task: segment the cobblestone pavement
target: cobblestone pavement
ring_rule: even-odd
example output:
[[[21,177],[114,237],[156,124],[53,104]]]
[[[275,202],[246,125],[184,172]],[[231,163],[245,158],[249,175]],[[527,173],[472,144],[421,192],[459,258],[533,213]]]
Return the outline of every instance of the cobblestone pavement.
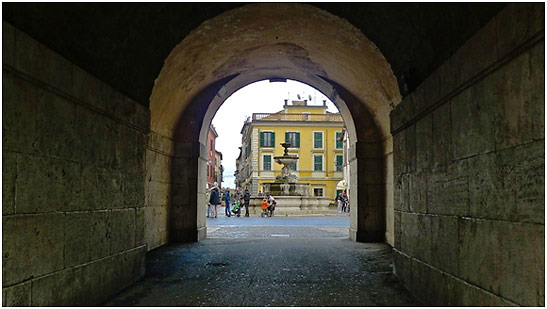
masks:
[[[278,237],[301,238],[349,238],[349,217],[344,214],[339,216],[293,217],[275,217],[269,218],[251,217],[247,218],[241,217],[233,217],[229,218],[225,217],[211,218],[207,219],[207,238],[263,238]]]
[[[347,239],[302,237],[272,236],[272,233],[312,235],[329,231],[330,226],[295,226],[285,225],[281,231],[268,226],[247,226],[249,235],[269,235],[268,237],[240,238],[208,238],[197,243],[169,245],[159,248],[148,253],[145,277],[104,304],[106,306],[220,306],[224,307],[243,306],[253,307],[272,306],[296,306],[300,307],[315,306],[421,306],[422,304],[412,297],[392,272],[392,251],[390,245],[373,243],[357,243]],[[214,226],[216,235],[230,235],[229,227]],[[260,233],[253,229],[264,229]],[[336,230],[332,235],[339,235]]]

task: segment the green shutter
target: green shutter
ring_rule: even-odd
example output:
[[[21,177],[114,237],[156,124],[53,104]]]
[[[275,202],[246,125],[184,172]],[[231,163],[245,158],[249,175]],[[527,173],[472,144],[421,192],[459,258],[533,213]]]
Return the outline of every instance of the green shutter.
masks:
[[[314,171],[322,171],[322,156],[320,155],[314,155]]]
[[[300,132],[295,133],[296,135],[296,143],[295,147],[298,147],[299,149],[300,145]]]
[[[314,148],[318,149],[323,148],[322,141],[322,132],[314,132]]]
[[[343,147],[343,141],[341,139],[341,134],[343,133],[339,132],[336,132],[336,148],[339,149]]]
[[[289,137],[290,133],[289,132],[285,132],[285,143],[289,143],[290,142]],[[290,145],[293,146],[295,145]]]
[[[260,147],[264,147],[264,132],[260,132]]]
[[[336,171],[340,171],[342,170],[343,160],[343,156],[341,155],[337,155],[336,158]]]
[[[271,147],[275,147],[275,132],[271,132]]]

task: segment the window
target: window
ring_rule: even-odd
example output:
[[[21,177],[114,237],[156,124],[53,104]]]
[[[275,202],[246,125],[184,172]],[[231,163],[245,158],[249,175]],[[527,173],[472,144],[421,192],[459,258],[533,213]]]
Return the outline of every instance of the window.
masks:
[[[299,148],[300,146],[300,133],[298,132],[286,132],[285,135],[285,142],[291,144],[290,148]]]
[[[275,132],[267,131],[265,132],[260,132],[260,146],[263,147],[274,147],[275,143]]]
[[[263,158],[263,170],[266,171],[271,171],[271,155],[264,155]]]
[[[315,149],[322,149],[323,147],[323,132],[314,132],[313,134],[314,138],[313,143]]]
[[[340,172],[341,170],[342,172],[343,166],[343,155],[336,155],[336,171]]]
[[[314,155],[314,171],[323,171],[323,156],[321,155]]]
[[[323,195],[323,188],[313,188],[313,195],[316,197],[322,197]]]
[[[297,171],[297,164],[295,163],[291,164],[288,165],[291,170],[293,171]]]
[[[335,137],[336,135],[336,149],[342,149],[343,147],[342,132],[336,132]]]

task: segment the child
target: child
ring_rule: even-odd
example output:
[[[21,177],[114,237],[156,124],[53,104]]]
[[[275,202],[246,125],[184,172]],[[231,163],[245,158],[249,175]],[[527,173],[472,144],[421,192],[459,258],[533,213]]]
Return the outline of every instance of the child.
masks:
[[[269,205],[266,199],[264,198],[261,203],[261,208],[262,210],[261,217],[268,216],[268,209]]]

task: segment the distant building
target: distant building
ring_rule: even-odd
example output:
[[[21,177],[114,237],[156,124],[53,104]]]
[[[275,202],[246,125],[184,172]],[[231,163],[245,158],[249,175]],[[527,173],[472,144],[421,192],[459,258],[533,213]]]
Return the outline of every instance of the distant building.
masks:
[[[284,110],[271,114],[255,113],[245,121],[241,131],[242,137],[242,144],[237,162],[236,182],[240,187],[249,189],[253,195],[263,190],[262,184],[266,182],[273,182],[275,178],[281,171],[282,166],[274,162],[274,157],[283,155],[283,148],[279,143],[288,142],[292,145],[289,149],[289,154],[299,156],[298,162],[292,167],[298,177],[298,182],[310,183],[310,196],[321,196],[335,198],[337,184],[344,179],[343,168],[344,164],[343,133],[344,123],[340,113],[328,113],[325,100],[322,105],[308,105],[307,100],[301,101],[293,101],[289,104],[285,99]]]
[[[223,181],[223,175],[224,169],[221,163],[222,161],[222,153],[218,151],[215,151],[215,160],[214,177],[219,186],[221,186]]]
[[[221,162],[217,162],[217,152],[215,149],[216,143],[216,139],[218,135],[213,125],[211,125],[208,130],[207,143],[207,173],[206,171],[207,179],[206,177],[207,184],[207,188],[211,188],[213,186],[214,182],[218,182],[219,187],[221,182],[217,181],[217,173],[215,172],[215,168],[217,165],[221,166]],[[220,158],[222,157],[220,154]]]

